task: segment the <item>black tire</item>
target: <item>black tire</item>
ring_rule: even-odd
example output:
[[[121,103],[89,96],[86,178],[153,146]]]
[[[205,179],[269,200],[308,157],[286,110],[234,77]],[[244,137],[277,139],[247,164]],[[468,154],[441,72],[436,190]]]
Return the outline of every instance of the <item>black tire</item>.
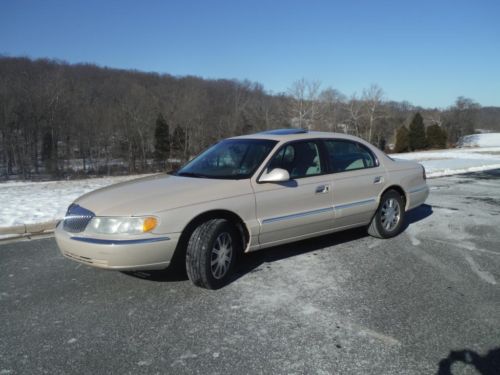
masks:
[[[399,234],[404,226],[405,216],[405,205],[404,200],[400,193],[394,190],[390,190],[383,194],[378,208],[368,228],[368,232],[371,236],[379,238],[390,238]],[[399,217],[394,226],[387,224],[390,223],[394,223],[395,218],[392,220],[387,220],[387,218],[391,219],[391,215],[387,216],[385,213],[388,211],[391,200],[395,208],[394,202],[396,202],[399,209]]]
[[[211,219],[199,225],[192,233],[188,242],[186,252],[186,268],[188,276],[192,283],[200,287],[208,289],[217,289],[227,284],[233,273],[235,265],[239,256],[242,251],[242,244],[239,232],[234,225],[224,219]],[[221,245],[228,242],[227,235],[230,239],[231,254],[229,262],[226,257],[229,253],[228,246]]]

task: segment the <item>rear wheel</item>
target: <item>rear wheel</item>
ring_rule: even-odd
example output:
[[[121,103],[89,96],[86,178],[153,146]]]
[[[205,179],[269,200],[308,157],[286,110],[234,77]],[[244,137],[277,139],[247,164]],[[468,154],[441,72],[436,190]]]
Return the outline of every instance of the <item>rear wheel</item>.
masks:
[[[388,238],[393,237],[400,233],[404,223],[405,213],[404,201],[400,193],[394,190],[388,190],[382,197],[379,207],[372,220],[368,229],[368,233],[374,237],[383,238]]]
[[[193,232],[188,242],[186,253],[186,268],[189,279],[196,285],[208,289],[217,289],[227,284],[232,275],[236,261],[242,250],[241,240],[237,229],[228,221],[224,219],[211,219],[199,225]]]

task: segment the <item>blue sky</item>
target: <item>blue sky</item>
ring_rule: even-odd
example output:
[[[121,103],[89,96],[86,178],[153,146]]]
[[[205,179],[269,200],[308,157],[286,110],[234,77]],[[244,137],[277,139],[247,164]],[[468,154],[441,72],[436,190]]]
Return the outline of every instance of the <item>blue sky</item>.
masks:
[[[9,56],[50,57],[72,62],[91,62],[99,65],[181,75],[193,75],[211,78],[227,78],[246,79],[262,83],[267,91],[284,92],[295,81],[302,78],[321,81],[323,87],[331,86],[350,96],[375,82],[383,88],[388,100],[407,100],[415,105],[445,107],[451,105],[458,95],[468,96],[483,105],[500,105],[500,1],[427,1],[318,1],[312,0],[292,1],[220,1],[216,0],[196,1],[93,1],[45,1],[1,0],[0,5],[0,53]]]

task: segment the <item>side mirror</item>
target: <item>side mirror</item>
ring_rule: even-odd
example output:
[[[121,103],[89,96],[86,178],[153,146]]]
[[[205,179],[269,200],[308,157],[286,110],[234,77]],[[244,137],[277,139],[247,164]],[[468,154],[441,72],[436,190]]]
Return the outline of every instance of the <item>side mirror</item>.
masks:
[[[290,176],[287,170],[279,168],[274,169],[268,173],[263,174],[259,180],[259,182],[285,182],[290,180]]]

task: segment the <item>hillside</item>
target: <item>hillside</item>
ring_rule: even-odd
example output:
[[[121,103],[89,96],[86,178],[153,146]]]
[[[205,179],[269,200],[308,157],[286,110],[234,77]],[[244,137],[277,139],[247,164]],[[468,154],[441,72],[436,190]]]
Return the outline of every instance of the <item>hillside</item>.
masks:
[[[476,129],[497,129],[500,125],[500,107],[482,108],[471,99],[461,97],[447,109],[428,109],[388,100],[379,86],[373,84],[360,96],[348,96],[331,87],[322,88],[320,83],[301,80],[293,83],[286,94],[269,94],[260,83],[224,79],[216,80],[114,69],[87,64],[68,64],[60,61],[0,57],[0,179],[45,179],[154,172],[175,167],[175,160],[183,161],[222,138],[261,131],[267,129],[295,126],[316,130],[344,132],[359,136],[382,148],[393,142],[395,130],[408,124],[417,112],[421,113],[426,126],[437,125],[445,129],[449,143],[454,144],[463,134],[470,134]],[[161,140],[156,130],[157,122],[161,118],[166,120],[166,127]],[[163,145],[163,151],[159,152],[159,144]]]

